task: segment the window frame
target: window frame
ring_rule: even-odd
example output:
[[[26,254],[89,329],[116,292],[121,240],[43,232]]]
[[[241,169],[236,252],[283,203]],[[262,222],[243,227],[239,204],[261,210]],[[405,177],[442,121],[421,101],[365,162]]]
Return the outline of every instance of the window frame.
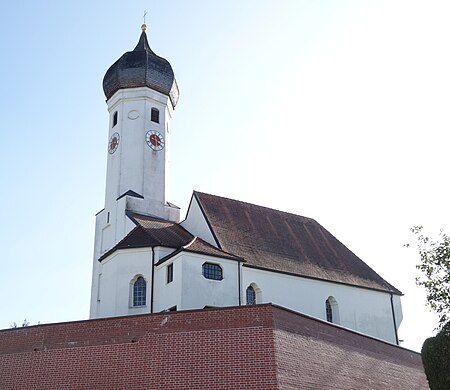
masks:
[[[131,295],[130,306],[133,308],[141,308],[147,306],[147,282],[143,275],[136,275],[133,279],[131,283]],[[142,280],[144,284],[140,286],[136,284],[141,282]]]
[[[115,111],[113,114],[112,127],[115,127],[117,125],[118,121],[118,111]]]
[[[256,292],[255,288],[251,285],[249,285],[246,290],[246,305],[255,305],[257,302],[256,296]],[[251,302],[249,302],[249,290],[253,292],[253,301]]]
[[[326,310],[326,318],[327,322],[333,323],[333,309],[329,299],[328,298],[325,302]]]
[[[160,111],[156,107],[152,107],[151,110],[151,116],[150,118],[151,122],[158,123],[159,125],[160,121]],[[155,114],[155,118],[154,116]]]
[[[224,279],[223,274],[223,269],[221,265],[216,263],[206,262],[202,264],[202,276],[206,279],[210,280],[221,281]],[[220,270],[220,272],[217,271]],[[217,272],[217,277],[216,275]]]
[[[325,304],[325,317],[326,321],[335,324],[340,324],[340,321],[339,306],[338,302],[334,296],[330,296],[326,299]]]
[[[168,284],[172,282],[173,282],[173,263],[167,265],[166,270],[167,268],[166,275],[166,283]]]

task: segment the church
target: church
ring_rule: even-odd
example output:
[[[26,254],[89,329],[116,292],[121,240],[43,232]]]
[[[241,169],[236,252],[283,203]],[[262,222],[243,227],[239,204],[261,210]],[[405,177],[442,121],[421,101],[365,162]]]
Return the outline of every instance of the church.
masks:
[[[96,216],[90,315],[89,320],[50,324],[0,330],[0,389],[236,389],[407,390],[428,388],[420,354],[400,347],[397,332],[402,319],[401,292],[382,278],[315,220],[236,200],[194,191],[185,219],[181,220],[180,209],[169,201],[167,192],[170,139],[173,134],[170,121],[178,101],[179,92],[171,64],[151,51],[144,24],[137,46],[124,54],[109,68],[104,77],[103,87],[110,116],[105,206]]]
[[[401,292],[382,278],[328,231],[313,219],[214,195],[194,191],[185,219],[180,222],[180,209],[167,198],[171,137],[177,135],[172,130],[170,122],[179,98],[179,89],[170,63],[153,52],[148,41],[144,24],[141,35],[135,49],[125,53],[108,69],[104,77],[103,86],[110,117],[105,206],[96,216],[96,221],[90,314],[91,319],[127,315],[271,303],[333,323],[399,345],[397,330],[402,320]]]

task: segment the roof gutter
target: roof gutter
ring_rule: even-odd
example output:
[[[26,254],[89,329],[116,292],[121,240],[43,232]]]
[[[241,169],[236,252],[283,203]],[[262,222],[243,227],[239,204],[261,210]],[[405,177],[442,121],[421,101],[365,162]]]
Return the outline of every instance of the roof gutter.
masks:
[[[242,262],[238,261],[238,302],[240,307],[242,303],[241,300],[241,265],[240,267],[241,263]]]
[[[395,313],[393,301],[393,293],[390,293],[390,298],[392,314],[393,319],[394,329],[395,334],[396,344],[399,345],[399,340],[398,336],[396,320],[395,315]]]
[[[151,288],[150,307],[150,313],[153,313],[154,299],[154,280],[155,266],[154,262],[155,256],[155,251],[153,245],[152,248],[152,258],[151,263],[152,261],[151,278]]]

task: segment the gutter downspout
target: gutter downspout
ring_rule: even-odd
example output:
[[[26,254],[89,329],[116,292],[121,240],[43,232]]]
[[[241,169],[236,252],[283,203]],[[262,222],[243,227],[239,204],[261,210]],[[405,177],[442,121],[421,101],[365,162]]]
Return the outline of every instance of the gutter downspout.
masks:
[[[395,334],[396,344],[399,345],[399,340],[398,336],[396,320],[395,315],[393,300],[393,293],[390,293],[390,298],[392,314],[394,327]]]
[[[155,253],[153,245],[152,248],[152,267],[151,284],[151,288],[150,307],[150,313],[153,313],[154,299],[154,274],[155,268],[154,263]]]
[[[238,262],[238,299],[239,305],[240,307],[242,303],[241,302],[241,265],[240,267],[241,262],[239,260]]]

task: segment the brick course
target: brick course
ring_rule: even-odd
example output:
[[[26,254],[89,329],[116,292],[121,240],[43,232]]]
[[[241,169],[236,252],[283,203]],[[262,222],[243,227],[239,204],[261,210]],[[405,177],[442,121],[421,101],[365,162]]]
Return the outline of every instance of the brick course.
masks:
[[[271,305],[258,305],[239,307],[154,314],[34,326],[0,331],[0,389],[237,389],[427,389],[426,381],[419,354]]]

